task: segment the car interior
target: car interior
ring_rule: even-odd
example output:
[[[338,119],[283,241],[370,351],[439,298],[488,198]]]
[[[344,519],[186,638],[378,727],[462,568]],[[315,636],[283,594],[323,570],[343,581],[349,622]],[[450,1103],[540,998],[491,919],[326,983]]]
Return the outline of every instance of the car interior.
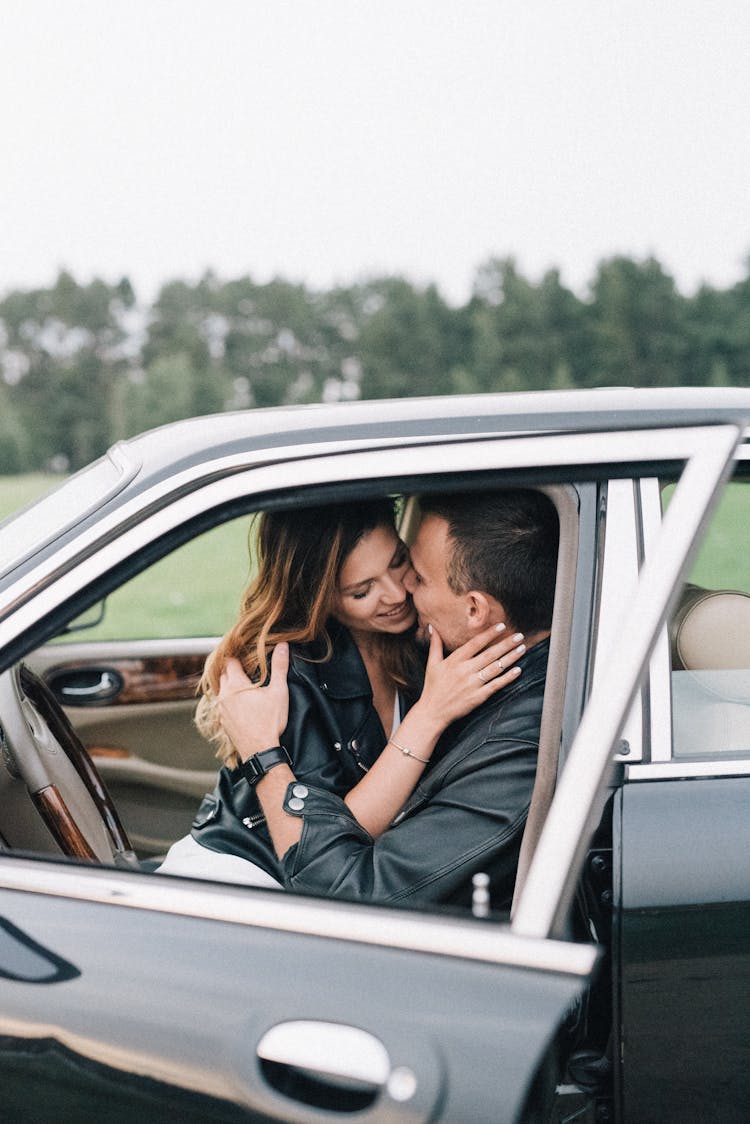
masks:
[[[722,754],[747,753],[750,737],[750,594],[733,590],[711,590],[687,583],[671,625],[673,716],[673,744],[675,757],[688,758],[704,755],[707,747],[720,748]]]
[[[196,687],[206,655],[230,620],[247,579],[247,531],[250,515],[234,519],[234,546],[226,552],[235,567],[232,576],[220,575],[228,588],[223,618],[209,635],[184,636],[157,621],[152,634],[138,639],[120,633],[124,613],[116,614],[117,597],[127,601],[148,585],[150,570],[115,591],[98,617],[89,607],[64,633],[28,656],[24,665],[0,678],[0,697],[7,743],[2,750],[7,768],[0,771],[1,837],[6,849],[153,869],[174,841],[187,833],[203,794],[213,787],[217,767],[211,751],[193,725]],[[690,759],[701,755],[707,746],[721,747],[722,755],[746,751],[750,734],[750,698],[746,679],[750,660],[750,593],[687,584],[670,624],[674,756]],[[520,855],[516,889],[517,899],[554,792],[558,769],[572,625],[579,535],[579,495],[572,485],[540,485],[556,506],[561,528],[552,640],[535,788]],[[401,535],[411,542],[419,525],[419,500],[412,493],[399,503]],[[174,569],[200,588],[196,565],[180,555],[192,542],[166,557]],[[177,621],[185,595],[177,588],[172,594]],[[111,631],[102,638],[101,614]],[[219,525],[207,534],[225,533]]]
[[[196,688],[202,665],[216,637],[92,638],[85,629],[61,636],[28,656],[25,664],[0,678],[0,701],[9,743],[4,751],[7,768],[0,773],[0,805],[5,810],[0,828],[6,848],[45,855],[65,855],[86,861],[153,869],[173,841],[187,833],[203,794],[213,787],[216,769],[212,751],[192,726]],[[557,508],[561,531],[550,662],[545,697],[537,778],[519,866],[520,887],[553,794],[557,774],[578,552],[578,495],[571,485],[542,486]],[[418,499],[411,495],[400,504],[400,532],[407,542],[414,538],[419,518]],[[232,597],[235,606],[247,575],[242,573]],[[242,519],[244,539],[249,518]],[[243,546],[242,564],[246,569],[247,555]]]

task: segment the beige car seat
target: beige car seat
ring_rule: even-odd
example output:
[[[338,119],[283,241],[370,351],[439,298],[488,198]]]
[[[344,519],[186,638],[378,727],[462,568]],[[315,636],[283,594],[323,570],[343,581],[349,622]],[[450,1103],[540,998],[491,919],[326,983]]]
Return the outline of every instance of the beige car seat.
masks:
[[[750,747],[750,594],[729,590],[710,590],[688,584],[671,623],[673,740],[674,755],[681,758],[718,754],[746,753]]]

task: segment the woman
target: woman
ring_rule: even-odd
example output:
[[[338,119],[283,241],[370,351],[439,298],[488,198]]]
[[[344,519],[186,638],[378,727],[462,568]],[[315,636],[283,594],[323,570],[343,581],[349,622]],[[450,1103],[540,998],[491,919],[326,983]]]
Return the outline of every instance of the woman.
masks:
[[[428,760],[393,741],[398,725],[423,688],[424,660],[415,642],[415,611],[402,581],[410,566],[409,553],[395,531],[393,503],[381,499],[354,504],[265,513],[258,519],[257,572],[244,594],[239,619],[206,662],[196,720],[201,732],[216,743],[222,767],[216,789],[203,801],[189,838],[174,845],[160,871],[230,879],[264,885],[279,885],[280,869],[254,789],[238,769],[239,759],[221,724],[217,703],[221,677],[229,660],[237,659],[255,684],[268,679],[270,653],[280,642],[290,643],[289,718],[282,740],[299,782],[326,788],[343,797],[360,823],[374,836],[384,831],[412,791]],[[477,678],[457,675],[461,649],[442,678],[428,677],[447,724],[476,704]],[[490,683],[494,690],[518,674],[510,665],[517,656],[518,637],[499,641],[493,630],[491,654],[504,659],[504,672]],[[388,744],[399,750],[370,777],[368,773]]]

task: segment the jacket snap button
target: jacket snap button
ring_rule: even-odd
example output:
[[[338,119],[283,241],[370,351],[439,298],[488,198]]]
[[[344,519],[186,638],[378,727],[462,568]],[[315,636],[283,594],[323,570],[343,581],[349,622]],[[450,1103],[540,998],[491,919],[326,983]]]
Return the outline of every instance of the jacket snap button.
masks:
[[[288,806],[291,811],[300,811],[304,809],[304,800],[300,798],[296,797],[291,797],[288,802]]]
[[[321,690],[326,691],[328,690],[328,686],[326,682],[325,682],[321,684]]]
[[[342,748],[341,744],[339,741],[335,741],[337,742],[334,742],[334,749],[338,752],[340,752]]]
[[[303,784],[295,784],[292,790],[293,796],[299,798],[305,798],[309,793],[307,786]]]
[[[352,749],[352,750],[356,751],[358,748],[358,743],[356,739],[353,739],[350,744]]]

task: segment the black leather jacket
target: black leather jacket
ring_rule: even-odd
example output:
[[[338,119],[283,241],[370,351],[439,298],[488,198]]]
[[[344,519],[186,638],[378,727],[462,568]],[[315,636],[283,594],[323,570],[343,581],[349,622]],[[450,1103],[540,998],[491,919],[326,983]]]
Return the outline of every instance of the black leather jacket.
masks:
[[[356,821],[342,799],[332,792],[310,787],[305,799],[299,799],[299,786],[289,785],[284,809],[305,819],[300,841],[287,852],[282,862],[285,887],[298,891],[394,904],[440,903],[466,907],[470,903],[472,876],[480,871],[489,874],[492,906],[500,910],[510,905],[521,839],[534,783],[549,644],[547,640],[533,647],[519,662],[523,674],[466,718],[446,729],[422,778],[393,827],[375,841]]]
[[[333,650],[330,660],[319,662],[326,651],[323,643],[290,645],[289,692],[289,720],[281,741],[289,753],[297,780],[342,797],[360,780],[385,747],[386,735],[374,706],[368,676],[358,650],[347,630],[342,626],[329,621]],[[223,767],[215,790],[204,798],[190,831],[196,842],[213,851],[235,855],[254,862],[283,883],[285,874],[277,859],[255,791],[236,772]],[[418,695],[404,695],[405,707],[412,705]]]

